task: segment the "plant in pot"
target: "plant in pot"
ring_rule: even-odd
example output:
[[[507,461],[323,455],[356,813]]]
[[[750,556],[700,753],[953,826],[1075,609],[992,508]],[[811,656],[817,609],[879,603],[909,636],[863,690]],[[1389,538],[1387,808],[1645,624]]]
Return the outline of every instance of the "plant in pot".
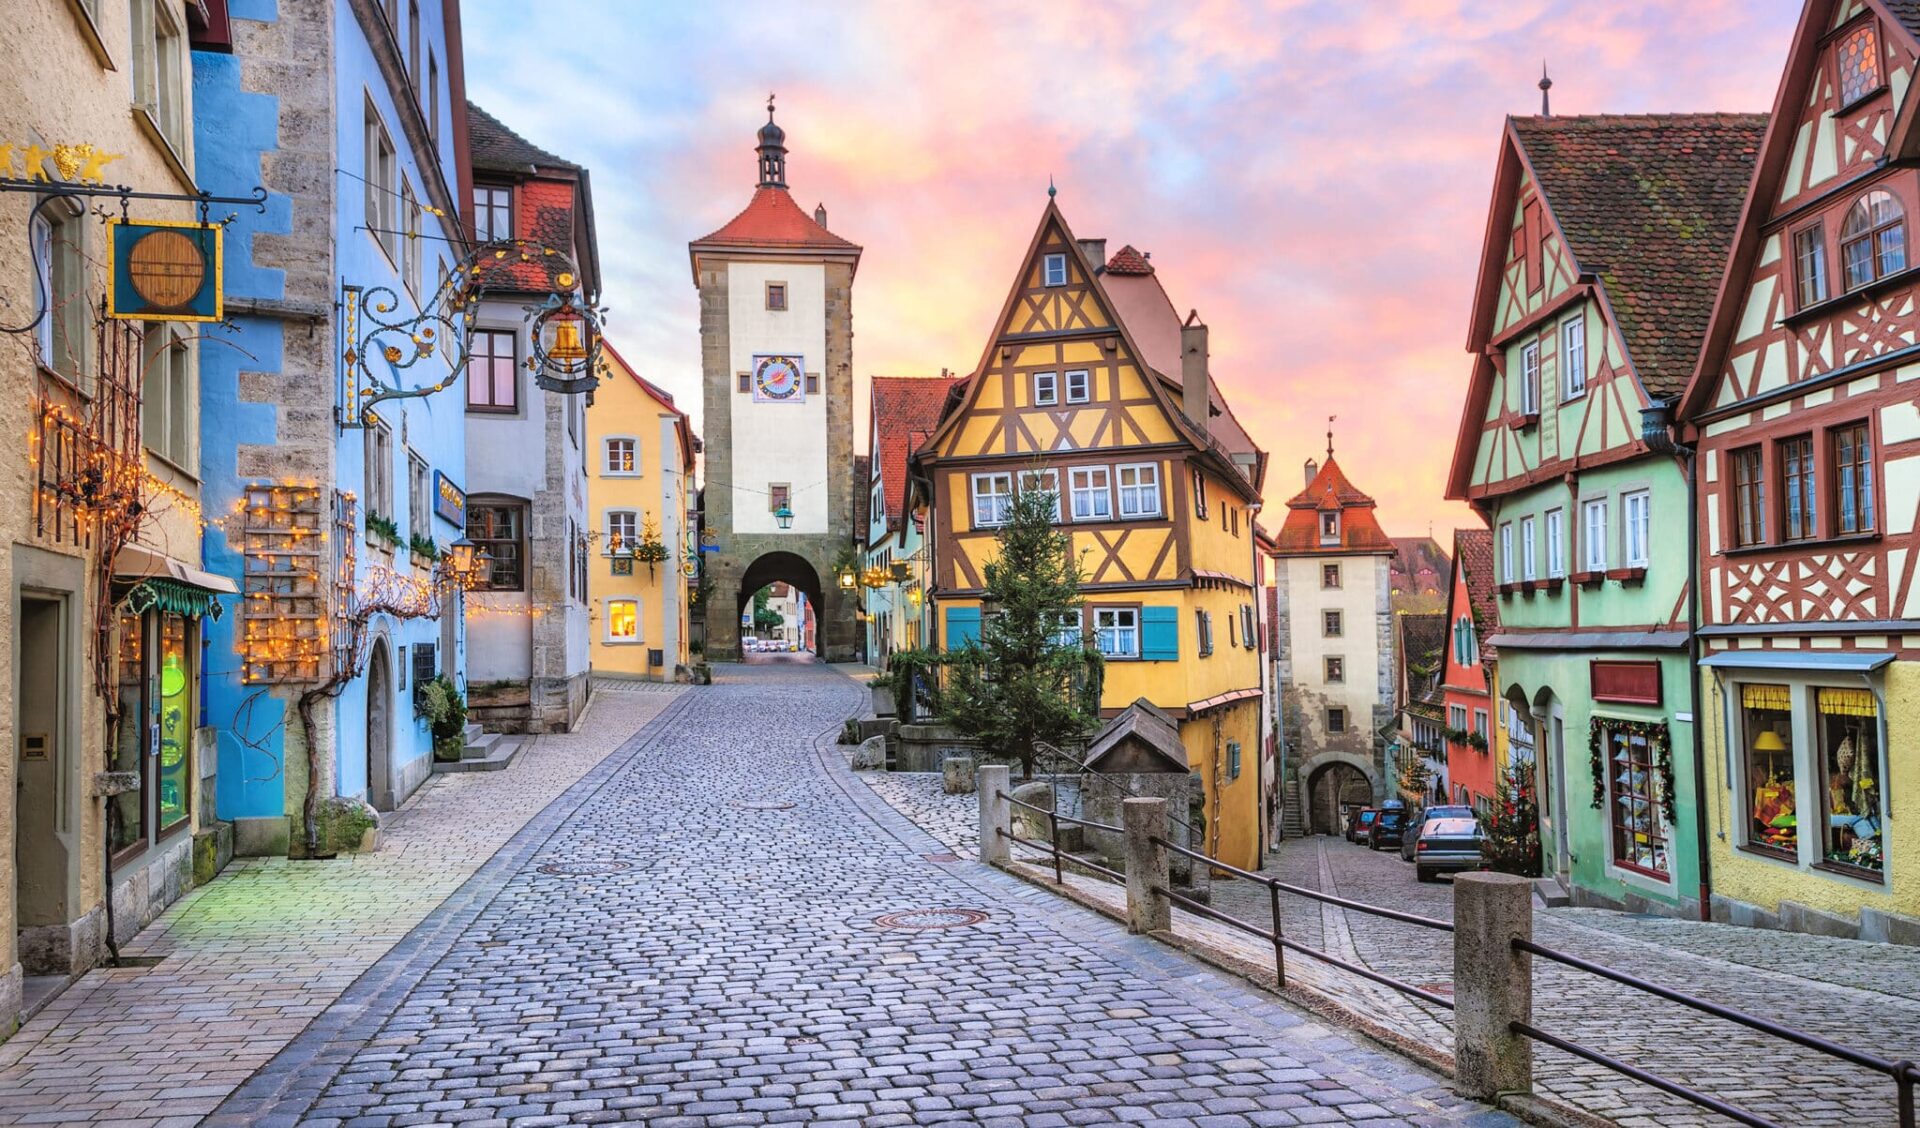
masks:
[[[450,678],[443,674],[420,683],[417,696],[417,713],[429,721],[435,760],[456,761],[460,759],[465,743],[464,731],[467,721],[468,709],[466,701]]]
[[[634,559],[645,562],[649,570],[649,577],[653,578],[655,565],[666,560],[668,553],[655,520],[650,514],[645,519],[640,537],[637,543],[629,549]]]

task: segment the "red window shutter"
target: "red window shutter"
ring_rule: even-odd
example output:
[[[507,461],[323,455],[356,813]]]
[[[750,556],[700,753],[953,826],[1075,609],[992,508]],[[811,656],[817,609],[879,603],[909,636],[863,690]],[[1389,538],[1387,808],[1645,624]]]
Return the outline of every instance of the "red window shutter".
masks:
[[[1615,661],[1595,660],[1590,663],[1591,693],[1593,700],[1632,704],[1659,705],[1662,701],[1660,664],[1656,661]]]

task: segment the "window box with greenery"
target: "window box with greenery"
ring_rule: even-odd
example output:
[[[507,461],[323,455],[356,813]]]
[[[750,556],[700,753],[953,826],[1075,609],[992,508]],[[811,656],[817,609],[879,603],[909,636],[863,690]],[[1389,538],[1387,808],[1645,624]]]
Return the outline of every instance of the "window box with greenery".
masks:
[[[430,567],[440,560],[439,548],[432,538],[419,533],[412,533],[408,539],[408,544],[413,563],[417,566],[424,568]]]
[[[390,554],[404,542],[395,519],[369,510],[365,518],[365,526],[368,543],[377,549]]]

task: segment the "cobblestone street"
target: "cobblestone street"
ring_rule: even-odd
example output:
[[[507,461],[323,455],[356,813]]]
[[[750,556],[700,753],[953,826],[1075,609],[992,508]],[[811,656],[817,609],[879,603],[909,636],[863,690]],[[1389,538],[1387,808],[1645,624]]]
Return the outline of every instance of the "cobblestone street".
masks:
[[[1510,1118],[1455,1099],[1443,1080],[1018,879],[965,862],[928,860],[947,852],[852,779],[828,741],[864,696],[836,670],[819,666],[725,667],[544,810],[216,1111],[207,1124],[558,1124],[621,1120],[685,1127],[797,1122],[872,1126],[949,1122],[1037,1126],[1121,1122],[1220,1126],[1322,1123],[1507,1124]]]
[[[1920,1052],[1920,949],[1588,909],[1535,909],[1536,940],[1560,950],[1897,1060]],[[1535,959],[1534,1001],[1536,1025],[1793,1125],[1892,1124],[1894,1090],[1891,1080],[1585,974]],[[1451,993],[1451,940],[1447,935],[1294,897],[1282,897],[1283,928],[1290,938],[1431,990]],[[1286,841],[1263,872],[1288,883],[1423,915],[1451,920],[1451,884],[1420,884],[1395,851],[1373,851],[1332,837],[1308,837]],[[1689,1104],[1548,1047],[1535,1046],[1537,1082],[1541,1092],[1634,1128],[1726,1124]],[[1451,1020],[1441,1009],[1292,956],[1289,973],[1307,975],[1392,1030],[1451,1053]],[[974,845],[965,818],[976,810],[975,796],[945,796],[937,776],[861,774],[874,790],[959,852]],[[1214,906],[1265,928],[1271,919],[1268,893],[1250,882],[1215,880]]]

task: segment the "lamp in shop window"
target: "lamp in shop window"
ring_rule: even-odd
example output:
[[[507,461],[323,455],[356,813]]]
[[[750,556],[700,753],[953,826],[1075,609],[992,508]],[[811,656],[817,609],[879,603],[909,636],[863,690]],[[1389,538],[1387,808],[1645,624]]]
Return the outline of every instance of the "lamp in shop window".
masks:
[[[1776,732],[1770,729],[1762,732],[1754,739],[1754,750],[1771,754],[1787,751],[1782,737]]]
[[[791,529],[794,515],[789,506],[784,501],[774,514],[779,529],[785,531]]]
[[[922,602],[922,595],[921,590],[917,587],[913,587],[908,590],[907,597],[910,606],[917,610]]]

